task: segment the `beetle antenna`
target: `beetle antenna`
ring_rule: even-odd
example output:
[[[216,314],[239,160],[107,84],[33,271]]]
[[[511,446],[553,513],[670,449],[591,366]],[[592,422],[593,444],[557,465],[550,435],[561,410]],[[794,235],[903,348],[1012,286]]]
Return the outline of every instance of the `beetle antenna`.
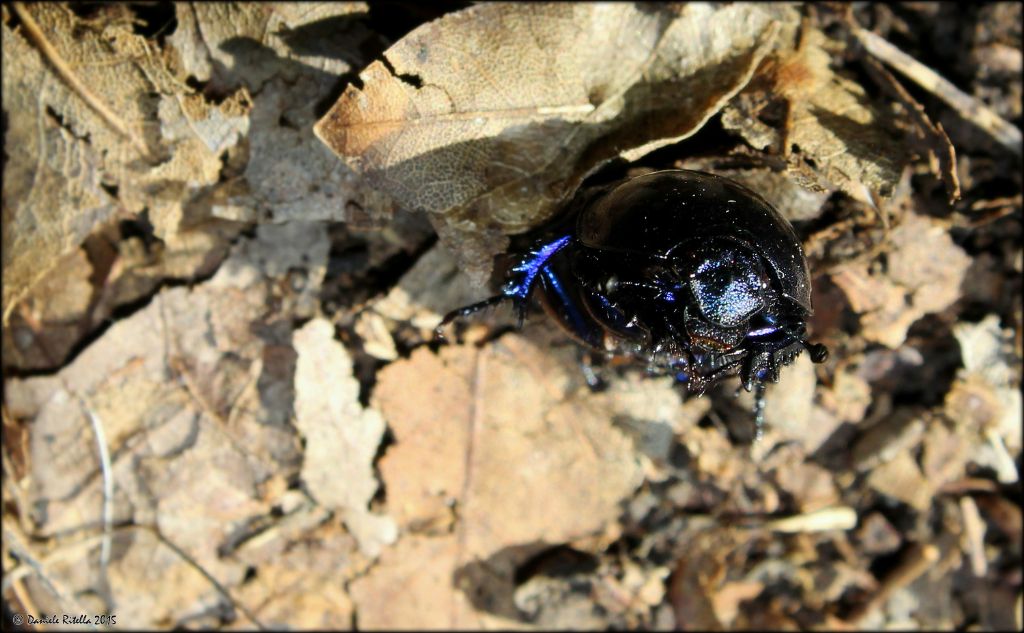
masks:
[[[818,364],[825,362],[829,356],[829,350],[825,345],[818,343],[809,343],[804,336],[799,336],[791,329],[787,326],[779,326],[787,334],[798,341],[803,348],[807,350],[813,363]]]
[[[829,356],[829,349],[824,345],[819,343],[813,344],[809,343],[805,340],[801,340],[800,343],[808,352],[813,363],[819,364],[825,362]]]

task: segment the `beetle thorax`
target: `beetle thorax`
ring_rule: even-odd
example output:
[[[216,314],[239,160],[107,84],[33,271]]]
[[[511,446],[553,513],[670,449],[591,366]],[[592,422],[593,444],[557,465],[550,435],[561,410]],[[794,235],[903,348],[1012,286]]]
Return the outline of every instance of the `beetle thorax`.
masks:
[[[770,280],[758,257],[738,247],[727,248],[709,247],[696,252],[687,282],[693,301],[684,314],[686,330],[694,345],[709,351],[726,351],[738,345],[745,337],[750,320],[774,303]]]

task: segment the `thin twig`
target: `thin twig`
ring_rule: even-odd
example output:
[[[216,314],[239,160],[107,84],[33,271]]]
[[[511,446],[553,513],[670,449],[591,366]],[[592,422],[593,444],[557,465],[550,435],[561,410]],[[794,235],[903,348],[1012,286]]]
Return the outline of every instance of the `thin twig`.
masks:
[[[100,561],[100,574],[105,579],[110,560],[112,533],[114,482],[109,450],[102,421],[92,408],[82,401],[83,408],[84,408],[92,426],[99,452],[103,489],[102,524],[103,529],[102,534]]]
[[[50,577],[46,571],[44,565],[39,562],[39,557],[32,552],[27,540],[19,534],[20,530],[8,527],[4,529],[4,539],[13,554],[21,561],[27,564],[36,574],[42,583],[62,604],[62,608],[71,613],[88,613],[76,599],[67,592],[57,580]],[[90,629],[96,630],[95,625],[89,622]]]
[[[15,547],[17,555],[24,563],[5,573],[3,584],[4,590],[33,572],[40,576],[44,583],[51,584],[44,572],[45,568],[52,564],[70,559],[76,555],[88,551],[103,539],[102,535],[94,535],[63,546],[44,557],[36,557],[24,547]],[[201,575],[239,612],[261,630],[266,628],[262,623],[247,607],[235,600],[228,589],[186,552],[153,526],[134,524],[125,524],[117,527],[116,531],[135,530],[148,532],[169,548],[181,559]],[[61,599],[63,594],[59,589],[51,585],[51,591]],[[76,606],[77,612],[85,612]],[[22,550],[26,552],[25,556],[20,555]]]
[[[125,122],[85,85],[78,78],[46,37],[31,14],[22,3],[16,2],[11,4],[20,19],[25,33],[56,72],[78,96],[82,98],[110,127],[128,140],[144,159],[152,162],[152,156],[143,141],[129,129]]]
[[[802,514],[776,519],[766,523],[765,527],[773,531],[788,533],[818,532],[836,530],[851,530],[857,525],[857,513],[852,507],[844,506],[827,508]]]
[[[989,134],[992,138],[1018,156],[1024,155],[1024,142],[1021,131],[979,100],[961,90],[933,70],[922,64],[880,36],[859,26],[854,26],[851,30],[853,35],[866,51],[888,65],[952,107],[965,119]]]
[[[954,148],[940,124],[933,123],[920,103],[874,58],[866,57],[862,59],[869,74],[883,90],[902,103],[909,115],[915,122],[922,136],[920,143],[937,164],[937,171],[945,186],[949,203],[953,203],[961,197],[960,185],[956,168],[956,157]]]
[[[885,605],[891,596],[899,590],[909,585],[922,575],[939,560],[941,554],[937,546],[914,544],[903,558],[899,566],[884,578],[878,591],[873,597],[852,613],[848,620],[853,625],[859,627],[867,617]]]
[[[966,495],[961,497],[959,502],[964,528],[964,532],[972,573],[979,578],[984,578],[988,570],[984,546],[984,541],[986,528],[974,499]]]
[[[180,558],[197,571],[236,609],[256,626],[259,630],[267,630],[262,623],[245,605],[235,600],[226,587],[220,583],[217,579],[185,551],[165,536],[157,529],[151,526],[139,525],[133,527],[149,531],[159,540],[177,554]]]

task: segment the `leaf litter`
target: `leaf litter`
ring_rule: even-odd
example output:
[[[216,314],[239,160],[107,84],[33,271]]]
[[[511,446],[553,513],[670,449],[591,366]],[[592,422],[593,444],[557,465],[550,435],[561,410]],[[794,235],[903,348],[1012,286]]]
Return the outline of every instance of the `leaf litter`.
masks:
[[[968,16],[916,6],[670,5],[482,5],[438,15],[385,48],[387,19],[358,3],[177,5],[157,34],[140,31],[138,9],[105,6],[85,12],[54,4],[4,9],[4,282],[4,597],[16,612],[53,613],[79,608],[118,614],[118,625],[153,628],[768,628],[1020,626],[1019,503],[1021,317],[1020,176],[1004,146],[927,89],[906,85],[858,45],[865,30],[924,54],[936,32],[953,32],[986,66],[967,68],[941,51],[921,58],[1009,118],[1019,117],[1020,77],[1005,75],[1004,49],[1020,51],[1020,29],[988,5]],[[500,310],[457,332],[453,345],[426,345],[445,311],[480,298],[497,255],[551,218],[577,185],[616,158],[643,169],[679,167],[719,171],[764,192],[795,223],[816,272],[813,334],[833,349],[824,367],[799,359],[769,392],[765,438],[749,445],[750,397],[725,384],[709,398],[683,400],[671,383],[613,365],[602,393],[585,387],[575,347],[538,315],[518,334],[504,330],[512,316]],[[81,84],[118,113],[127,135],[102,117]],[[49,49],[26,28],[36,22]]]

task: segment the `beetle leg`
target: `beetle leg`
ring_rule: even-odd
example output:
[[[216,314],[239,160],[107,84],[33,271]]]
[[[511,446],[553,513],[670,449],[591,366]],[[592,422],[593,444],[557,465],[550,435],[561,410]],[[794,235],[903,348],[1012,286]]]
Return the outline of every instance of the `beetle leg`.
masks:
[[[544,277],[544,283],[548,284],[551,290],[558,298],[561,303],[561,308],[577,333],[582,337],[587,330],[587,327],[585,319],[578,309],[575,303],[563,287],[554,271],[546,267],[543,269]],[[525,301],[520,305],[519,322],[520,327],[521,327],[525,310]]]
[[[734,375],[739,372],[741,375],[744,361],[742,356],[741,358],[730,359],[726,361],[709,373],[703,374],[699,371],[698,367],[701,363],[697,362],[691,365],[691,371],[687,373],[687,386],[688,392],[692,392],[698,395],[702,395],[708,387],[712,386],[725,377]]]
[[[578,348],[580,367],[587,385],[591,392],[601,392],[608,388],[608,383],[604,376],[605,373],[603,365],[596,361],[593,352],[584,348]]]
[[[766,384],[763,380],[756,383],[754,412],[755,418],[755,427],[753,440],[756,442],[762,439],[765,421],[764,410],[765,412],[765,398]]]
[[[749,392],[757,385],[769,381],[778,382],[779,367],[775,357],[775,353],[767,350],[752,351],[748,356],[741,373],[743,388]]]
[[[544,244],[524,257],[517,265],[512,268],[512,277],[503,288],[503,294],[510,297],[515,297],[524,302],[528,299],[539,274],[547,269],[548,261],[559,251],[572,241],[571,235],[566,235],[555,240]]]
[[[515,298],[502,294],[487,299],[464,307],[453,310],[446,314],[438,325],[434,328],[434,335],[436,339],[440,340],[444,339],[443,331],[446,326],[457,318],[463,318],[492,306],[514,299]]]
[[[479,302],[452,311],[445,315],[434,331],[435,338],[442,341],[444,327],[456,319],[465,317],[489,307],[511,300],[517,315],[517,326],[521,328],[524,321],[528,299],[540,273],[547,272],[547,263],[553,255],[570,243],[571,235],[565,235],[553,241],[542,244],[522,258],[511,270],[510,280],[502,287],[502,293]]]

